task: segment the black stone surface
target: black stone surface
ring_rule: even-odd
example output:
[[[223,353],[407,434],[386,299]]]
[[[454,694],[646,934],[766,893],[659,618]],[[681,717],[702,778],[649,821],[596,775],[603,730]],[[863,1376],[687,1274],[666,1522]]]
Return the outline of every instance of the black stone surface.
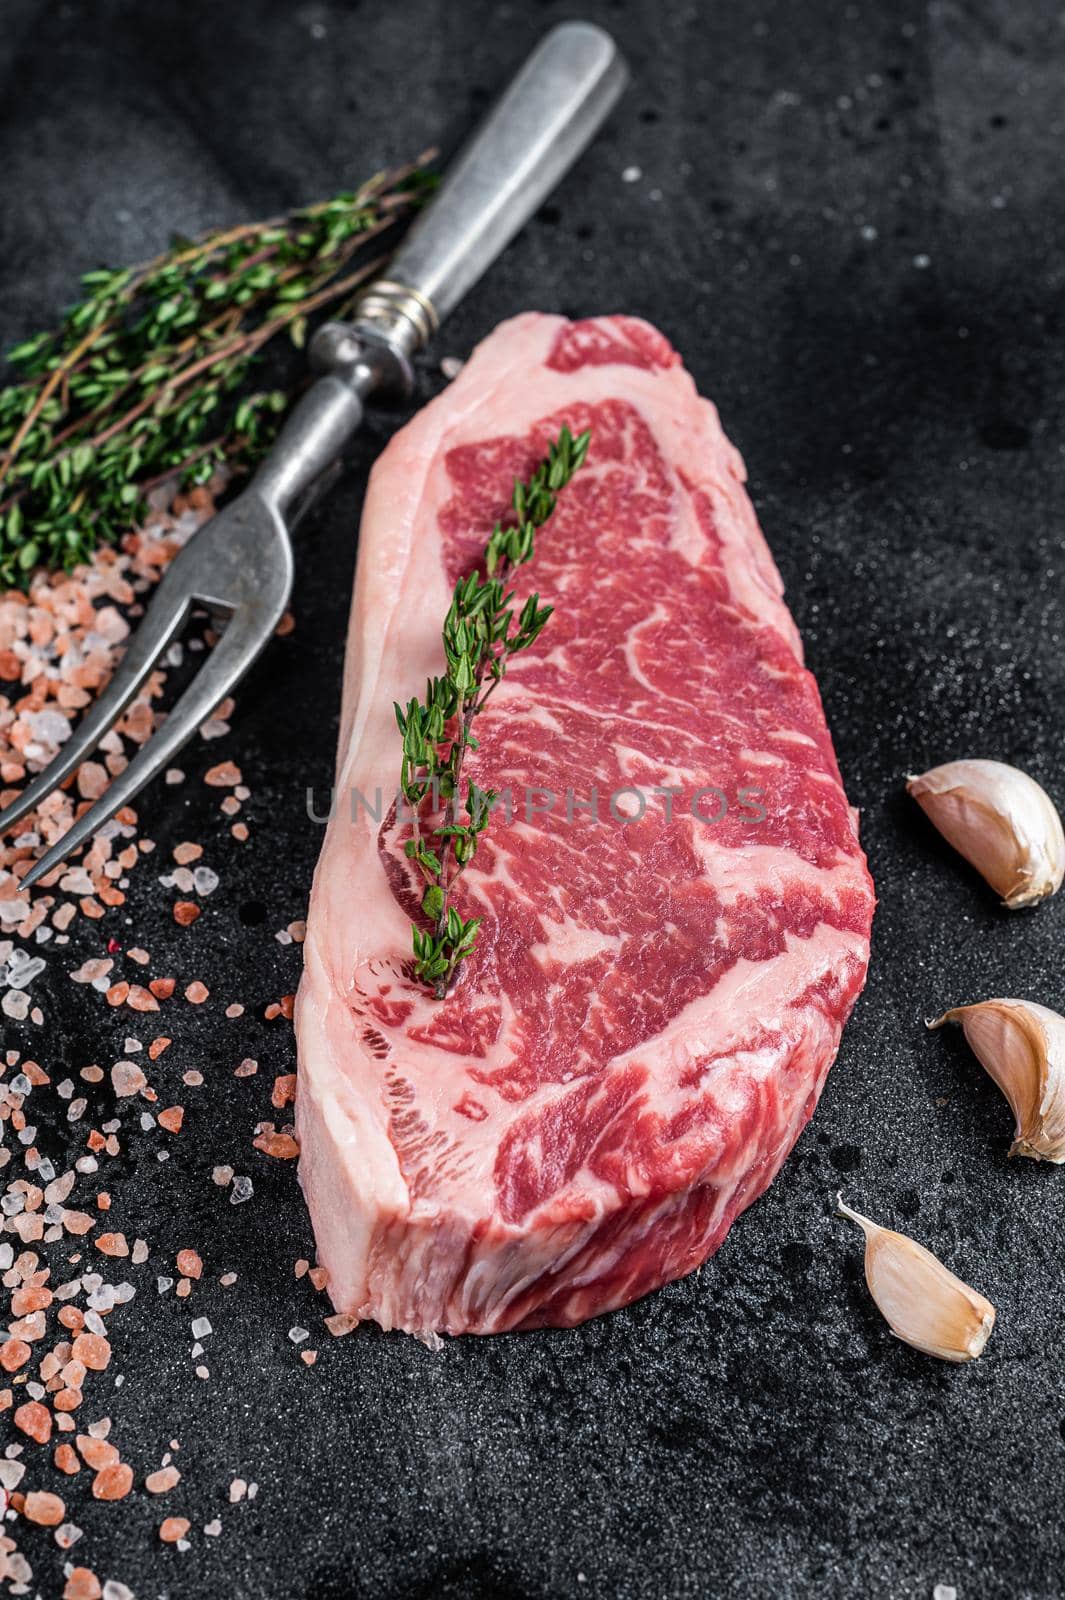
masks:
[[[348,597],[365,473],[395,422],[378,413],[352,451],[346,480],[299,537],[295,635],[277,643],[240,696],[231,736],[188,756],[189,775],[230,756],[250,783],[252,842],[239,850],[202,783],[147,793],[142,808],[163,858],[181,838],[202,838],[223,883],[193,930],[175,929],[153,869],[134,878],[128,908],[77,934],[81,954],[106,934],[152,947],[155,970],[208,982],[210,1003],[169,1008],[171,1083],[191,1064],[205,1071],[168,1164],[154,1159],[160,1136],[136,1133],[109,1180],[117,1226],[152,1243],[135,1300],[110,1318],[116,1361],[87,1397],[85,1416],[107,1413],[139,1480],[176,1436],[183,1481],[163,1502],[138,1491],[122,1506],[97,1505],[28,1446],[36,1486],[60,1489],[85,1536],[71,1555],[143,1597],[590,1597],[927,1596],[943,1582],[967,1600],[1058,1597],[1065,1465],[1064,1178],[1056,1169],[1008,1160],[1009,1111],[957,1039],[926,1035],[921,1019],[948,1004],[1003,993],[1063,1006],[1063,903],[1008,917],[901,795],[903,773],[968,753],[1018,761],[1063,801],[1062,505],[1065,501],[1061,28],[1058,8],[1038,0],[587,4],[582,12],[614,29],[635,68],[635,83],[597,147],[449,324],[424,371],[424,394],[440,386],[435,359],[464,352],[502,317],[523,309],[638,312],[668,332],[747,457],[752,490],[819,680],[880,893],[872,971],[818,1112],[779,1179],[700,1274],[581,1330],[451,1343],[440,1353],[369,1328],[336,1342],[321,1332],[322,1301],[291,1266],[312,1244],[292,1169],[249,1150],[275,1072],[293,1069],[291,1029],[261,1020],[264,1005],[295,986],[300,958],[273,935],[303,909],[320,836],[304,815],[304,787],[329,783]],[[304,4],[6,0],[0,111],[0,333],[8,341],[50,321],[84,268],[153,254],[170,231],[268,213],[346,185],[434,140],[451,149],[543,30],[572,7],[460,0]],[[830,1214],[840,1185],[854,1203],[913,1232],[996,1302],[1000,1321],[984,1359],[962,1370],[925,1360],[892,1340],[865,1293],[858,1236]],[[117,1059],[131,1020],[67,981],[57,960],[34,1050],[49,1069]],[[189,1243],[207,1265],[190,1301],[156,1297],[153,1278]],[[62,1559],[47,1531],[19,1526],[41,1595],[60,1594]],[[218,1161],[254,1176],[254,1201],[234,1208],[209,1177]],[[162,1549],[153,1531],[166,1511],[192,1518],[191,1550]],[[191,1316],[210,1317],[209,1381],[193,1376]],[[286,1336],[293,1323],[310,1327],[320,1358],[309,1371]],[[257,1500],[229,1508],[225,1491],[236,1474],[259,1482]],[[257,1078],[232,1077],[242,1056],[259,1058]]]

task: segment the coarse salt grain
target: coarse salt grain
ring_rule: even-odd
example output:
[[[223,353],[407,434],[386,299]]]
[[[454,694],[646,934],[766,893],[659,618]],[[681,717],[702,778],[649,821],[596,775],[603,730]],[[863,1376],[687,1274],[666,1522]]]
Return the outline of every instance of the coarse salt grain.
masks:
[[[59,1525],[63,1520],[66,1508],[62,1499],[53,1493],[45,1491],[32,1491],[24,1497],[23,1514],[29,1520],[43,1526],[54,1527]]]
[[[205,775],[204,782],[210,786],[230,788],[241,784],[242,780],[240,769],[231,761],[227,761],[212,767]]]
[[[325,1326],[333,1337],[341,1337],[351,1332],[358,1324],[358,1318],[348,1313],[336,1313],[325,1318]]]
[[[129,1493],[133,1484],[132,1468],[126,1463],[118,1462],[107,1466],[97,1473],[92,1485],[92,1496],[99,1500],[111,1501],[125,1498]]]
[[[167,1465],[147,1475],[145,1482],[145,1487],[150,1494],[162,1494],[175,1487],[181,1479],[181,1475],[177,1468],[172,1465]]]
[[[111,1070],[111,1080],[115,1094],[120,1098],[129,1097],[136,1094],[147,1085],[147,1079],[144,1073],[135,1063],[123,1060],[115,1063]]]

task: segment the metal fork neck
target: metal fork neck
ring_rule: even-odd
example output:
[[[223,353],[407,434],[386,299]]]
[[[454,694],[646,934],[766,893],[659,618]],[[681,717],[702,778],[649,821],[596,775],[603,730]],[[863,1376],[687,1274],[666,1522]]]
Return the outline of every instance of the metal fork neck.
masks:
[[[371,282],[358,298],[353,331],[364,337],[382,340],[391,348],[407,357],[427,343],[439,327],[440,320],[436,307],[421,290],[398,278],[380,278]],[[331,324],[321,332],[326,335],[329,327],[342,327],[342,324]]]
[[[310,343],[310,363],[319,373],[334,374],[368,392],[376,389],[384,399],[407,397],[414,389],[414,373],[410,358],[428,339],[428,301],[419,307],[416,318],[404,308],[418,305],[413,299],[402,301],[383,292],[397,287],[378,279],[359,302],[357,320],[352,324],[331,321],[318,330]]]
[[[383,398],[407,396],[413,388],[413,371],[404,342],[386,337],[383,327],[331,324],[320,330],[312,345],[312,359],[324,373],[299,400],[255,476],[253,487],[269,507],[284,517],[329,468],[362,421],[368,396],[379,391]]]

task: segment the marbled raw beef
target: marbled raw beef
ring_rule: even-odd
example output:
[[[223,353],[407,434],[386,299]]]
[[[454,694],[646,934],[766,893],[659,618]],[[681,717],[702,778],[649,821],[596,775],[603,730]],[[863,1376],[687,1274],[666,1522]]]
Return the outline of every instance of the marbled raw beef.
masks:
[[[665,338],[644,323],[620,316],[581,322],[531,313],[500,326],[476,351],[455,382],[395,437],[375,467],[365,508],[345,671],[336,804],[315,877],[298,1010],[300,1174],[337,1308],[422,1335],[570,1325],[622,1305],[702,1264],[776,1173],[813,1109],[866,972],[873,891],[817,692],[746,492],[742,462]],[[455,578],[470,569],[510,494],[563,424],[593,431],[590,452],[518,576],[519,600],[534,588],[557,608],[535,648],[519,657],[475,728],[482,744],[466,772],[514,795],[513,821],[496,815],[456,894],[460,911],[485,917],[476,951],[441,1004],[412,980],[409,923],[416,901],[393,811],[400,747],[392,710],[442,669],[440,626]],[[693,817],[693,795],[719,789],[729,808],[716,823]],[[559,796],[553,811],[526,809],[529,785]],[[374,808],[382,791],[382,821],[348,805],[355,790]],[[698,802],[705,817],[723,808],[714,792]],[[580,807],[598,789],[599,820]]]

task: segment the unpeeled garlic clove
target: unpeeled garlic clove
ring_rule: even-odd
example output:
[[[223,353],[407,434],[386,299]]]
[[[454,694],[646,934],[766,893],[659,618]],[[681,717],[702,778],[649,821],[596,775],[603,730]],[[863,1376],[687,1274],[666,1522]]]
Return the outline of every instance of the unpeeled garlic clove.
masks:
[[[949,1271],[932,1253],[907,1236],[888,1230],[846,1205],[840,1194],[837,1198],[840,1213],[860,1225],[866,1237],[865,1272],[871,1295],[896,1337],[921,1352],[952,1363],[965,1363],[981,1355],[994,1324],[996,1312],[988,1300]]]
[[[1042,1005],[1015,999],[991,999],[980,1003],[953,1008],[928,1025],[933,1030],[950,1021],[959,1023],[972,1050],[1007,1099],[1015,1117],[1015,1137],[1010,1152],[1059,1164],[1065,1161],[1065,1018]]]
[[[907,789],[943,836],[972,865],[1001,896],[1007,909],[1018,909],[1033,905],[1059,890],[1065,875],[1065,834],[1056,808],[1041,786],[1017,768],[993,760],[975,759],[950,762],[907,780]]]

